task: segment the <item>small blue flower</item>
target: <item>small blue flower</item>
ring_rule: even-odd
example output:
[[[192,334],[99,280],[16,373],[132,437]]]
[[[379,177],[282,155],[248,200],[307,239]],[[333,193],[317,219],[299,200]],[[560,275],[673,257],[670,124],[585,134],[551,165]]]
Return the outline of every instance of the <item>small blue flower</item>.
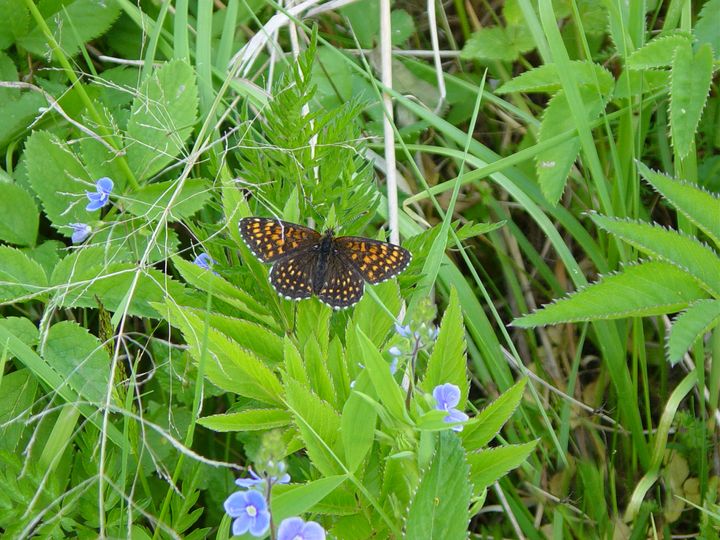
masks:
[[[435,409],[445,411],[449,414],[443,418],[446,423],[454,423],[467,421],[469,417],[463,412],[455,409],[460,400],[460,390],[458,386],[450,383],[436,386],[433,391],[433,396],[436,401]],[[463,425],[457,425],[450,428],[457,432],[462,431]]]
[[[304,522],[300,517],[291,517],[283,520],[278,528],[277,540],[325,540],[326,534],[321,525],[313,521]]]
[[[398,362],[398,358],[396,357],[394,357],[389,366],[391,374],[394,375],[397,369]]]
[[[235,480],[236,485],[243,488],[251,488],[255,486],[262,485],[264,490],[265,479],[257,474],[255,471],[249,468],[248,470],[250,474],[251,478],[239,478]],[[286,484],[290,482],[291,478],[289,474],[286,473],[279,477],[274,476],[270,476],[270,485],[281,484]],[[284,473],[286,466],[284,462],[280,462],[277,467],[279,472]],[[272,466],[272,463],[268,464]]]
[[[402,337],[407,338],[411,336],[412,334],[410,327],[410,325],[407,325],[403,326],[397,323],[395,323],[395,329],[398,334]]]
[[[109,198],[114,186],[113,181],[107,177],[102,177],[96,183],[96,193],[86,191],[86,195],[90,202],[86,207],[87,212],[97,210],[107,205],[109,201]]]
[[[82,223],[73,223],[69,225],[73,230],[71,237],[73,243],[78,244],[83,242],[89,237],[92,232],[92,228],[90,225]]]
[[[396,346],[392,346],[388,351],[389,354],[396,357],[400,356],[403,354],[400,348]]]
[[[195,258],[194,263],[202,269],[209,270],[210,266],[216,264],[216,261],[210,257],[207,253],[202,253]]]
[[[266,501],[262,494],[254,490],[249,490],[242,492],[236,492],[230,495],[224,503],[225,511],[234,519],[232,527],[232,531],[234,535],[240,535],[249,531],[251,535],[258,537],[263,537],[269,528],[270,518]]]

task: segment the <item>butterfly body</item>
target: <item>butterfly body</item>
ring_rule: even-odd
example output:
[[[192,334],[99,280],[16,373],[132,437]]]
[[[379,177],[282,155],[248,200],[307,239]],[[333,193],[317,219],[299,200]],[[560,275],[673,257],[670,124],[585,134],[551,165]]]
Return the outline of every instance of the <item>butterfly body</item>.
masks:
[[[314,295],[335,309],[350,307],[360,300],[364,291],[364,281],[374,284],[387,280],[403,271],[411,261],[411,253],[399,246],[367,238],[346,236],[336,237],[332,228],[321,234],[314,230],[297,224],[269,218],[251,217],[241,219],[239,226],[244,241],[255,256],[262,262],[274,263],[269,275],[270,282],[278,293],[288,299],[299,300]]]

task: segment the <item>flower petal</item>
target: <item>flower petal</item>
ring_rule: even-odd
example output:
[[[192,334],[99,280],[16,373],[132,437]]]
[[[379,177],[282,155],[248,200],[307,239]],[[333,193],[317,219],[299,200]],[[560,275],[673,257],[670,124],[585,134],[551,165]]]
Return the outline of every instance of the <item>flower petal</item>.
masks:
[[[87,211],[94,211],[99,209],[104,206],[106,201],[102,201],[100,195],[96,193],[86,192],[87,197],[90,201],[86,208]]]
[[[247,515],[247,513],[243,513],[233,521],[232,530],[234,535],[241,535],[248,531],[251,526],[253,518]]]
[[[283,520],[278,528],[277,540],[292,540],[301,535],[305,521],[298,517],[291,517]]]
[[[393,356],[400,356],[403,354],[400,348],[396,346],[392,346],[388,351],[389,354]]]
[[[238,517],[242,515],[246,515],[245,508],[248,503],[246,493],[239,491],[230,495],[224,502],[224,508],[227,514],[228,514],[232,517]]]
[[[303,527],[301,537],[305,540],[325,540],[326,536],[326,533],[322,526],[318,523],[313,521],[307,521]]]
[[[74,229],[71,238],[73,243],[81,243],[87,239],[91,235],[92,229],[88,224],[80,223],[73,223],[69,225]]]
[[[257,510],[259,514],[267,510],[267,504],[265,499],[262,494],[255,490],[251,490],[246,493],[246,498],[247,504],[254,506]]]
[[[102,177],[96,181],[96,186],[98,193],[103,193],[108,195],[112,192],[114,185],[113,181],[107,177]]]
[[[456,409],[450,409],[448,415],[444,418],[444,422],[449,423],[464,422],[468,420],[469,416],[463,412]],[[463,430],[463,425],[454,425],[451,429],[455,431],[459,432]]]
[[[458,386],[450,383],[444,383],[446,384],[436,386],[433,391],[433,396],[437,403],[436,408],[440,410],[448,410],[455,407],[460,402],[460,390]]]
[[[410,337],[411,333],[410,325],[407,325],[403,326],[398,323],[395,323],[395,329],[398,334],[403,337],[406,338]]]
[[[263,483],[264,479],[257,475],[254,470],[248,469],[251,478],[239,478],[235,480],[236,485],[241,486],[239,487],[247,488]],[[195,258],[194,263],[202,268],[208,269],[208,266],[206,260],[210,257],[205,253],[204,253]]]
[[[254,518],[250,525],[249,530],[252,535],[258,537],[264,536],[269,527],[270,519],[270,514],[266,511],[262,511]]]

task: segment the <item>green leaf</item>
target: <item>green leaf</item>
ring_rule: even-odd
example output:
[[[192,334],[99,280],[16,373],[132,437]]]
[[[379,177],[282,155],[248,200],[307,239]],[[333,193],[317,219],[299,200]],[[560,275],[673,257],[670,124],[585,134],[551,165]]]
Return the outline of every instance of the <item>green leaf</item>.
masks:
[[[323,400],[333,405],[337,403],[337,396],[335,390],[325,363],[326,358],[321,350],[318,342],[314,337],[310,337],[305,343],[303,354],[304,363],[311,390],[317,394]]]
[[[522,379],[487,406],[472,419],[465,424],[465,428],[461,434],[464,446],[469,453],[479,450],[495,437],[501,428],[511,417],[517,408],[522,398],[527,379]]]
[[[26,346],[34,347],[39,343],[39,331],[36,325],[27,318],[23,317],[6,317],[0,319],[0,325],[8,330],[22,341]]]
[[[300,485],[280,486],[274,486],[271,506],[273,518],[277,523],[288,517],[300,515],[309,511],[342,484],[346,478],[343,474],[323,478]]]
[[[537,92],[548,93],[555,93],[562,89],[562,84],[559,77],[556,64],[544,64],[544,65],[525,71],[499,87],[495,92],[499,94],[516,92],[531,93]],[[615,82],[611,73],[599,64],[587,61],[571,61],[570,65],[576,82],[580,85],[586,85],[600,90],[600,94],[608,94],[612,89]]]
[[[629,70],[643,70],[666,67],[670,67],[676,54],[676,49],[680,47],[688,47],[691,43],[691,37],[683,33],[677,33],[669,35],[664,35],[656,38],[650,41],[641,48],[634,51],[628,56],[626,65]]]
[[[9,243],[27,246],[34,245],[37,237],[39,218],[39,212],[32,197],[22,188],[15,184],[0,182],[0,239]]]
[[[56,9],[51,13],[45,12],[45,22],[65,55],[70,56],[77,54],[81,45],[105,33],[121,13],[120,5],[114,0],[77,0],[69,2],[59,2],[55,4]],[[30,33],[18,40],[21,46],[38,56],[50,56],[51,52],[45,36],[39,27],[35,27]]]
[[[95,404],[103,404],[106,400],[110,371],[110,360],[107,350],[101,342],[84,328],[72,321],[62,321],[52,326],[45,337],[42,356],[48,363],[83,400]]]
[[[288,408],[293,413],[298,430],[305,445],[308,455],[314,464],[323,475],[328,476],[341,473],[340,463],[341,449],[340,434],[341,422],[339,416],[332,406],[322,400],[305,387],[290,378],[285,383],[285,388]]]
[[[419,386],[426,392],[431,393],[433,389],[440,384],[451,383],[457,385],[460,389],[460,401],[457,408],[463,411],[469,387],[467,374],[465,353],[466,349],[465,330],[457,291],[453,287],[450,292],[450,297],[448,307],[443,316],[438,337],[428,362],[426,372]]]
[[[388,315],[387,311],[394,314],[399,313],[401,302],[400,292],[397,281],[393,279],[372,287],[372,291],[377,295],[379,302],[367,291],[362,299],[354,309],[352,316],[348,322],[347,328],[357,328],[363,331],[377,347],[381,347],[394,323],[393,319]]]
[[[720,203],[720,197],[701,188],[695,184],[672,178],[650,169],[642,163],[638,163],[638,168],[643,177],[666,199],[681,213],[690,221],[712,239],[716,246],[720,248]]]
[[[474,493],[478,494],[507,473],[523,463],[536,446],[536,441],[523,444],[510,445],[489,449],[468,455],[468,462],[470,466],[470,478],[474,486]]]
[[[694,142],[695,133],[709,93],[713,69],[713,51],[709,44],[701,45],[693,56],[692,45],[688,43],[683,46],[677,47],[672,67],[671,84],[670,119],[673,144],[680,157],[684,157],[688,155]]]
[[[645,253],[664,260],[675,265],[697,279],[701,285],[715,296],[720,297],[720,258],[717,253],[704,244],[677,231],[666,229],[660,226],[636,221],[616,219],[591,213],[591,218],[599,226]]]
[[[10,373],[4,374],[0,380],[0,451],[17,453],[19,444],[24,431],[28,427],[27,420],[32,413],[38,384],[37,380],[29,369],[23,368]],[[6,321],[0,320],[0,325]]]
[[[164,212],[169,209],[167,216],[168,221],[173,222],[188,218],[201,209],[212,196],[211,183],[202,179],[186,179],[178,193],[178,181],[174,180],[147,185],[124,199],[125,209],[131,214],[142,217],[148,221],[153,222],[158,221]]]
[[[186,62],[177,60],[168,63],[160,68],[142,85],[139,95],[134,99],[128,124],[126,142],[128,160],[131,168],[139,179],[148,179],[176,160],[186,141],[190,135],[197,120],[198,93],[194,71]]]
[[[471,493],[471,486],[469,482],[469,470],[465,454],[457,436],[451,432],[447,431],[438,434],[435,454],[429,469],[421,477],[420,484],[410,505],[405,526],[405,540],[440,540],[466,538],[469,518],[469,508]]]
[[[345,453],[345,462],[349,472],[354,474],[372,447],[374,440],[375,430],[377,419],[377,413],[372,405],[357,392],[363,392],[367,393],[369,380],[366,374],[362,374],[356,381],[355,387],[359,391],[351,393],[344,405],[341,418],[341,427]]]
[[[707,294],[689,274],[670,264],[658,261],[653,261],[636,265],[626,266],[621,273],[610,275],[530,314],[512,321],[514,326],[525,328],[549,324],[657,315],[675,312],[683,309],[696,300],[706,298]]]
[[[362,352],[362,362],[365,366],[380,401],[384,404],[388,411],[396,420],[405,421],[407,417],[404,401],[404,397],[403,393],[390,372],[389,365],[383,358],[378,351],[376,347],[364,333],[360,329],[356,329],[357,342]]]
[[[249,315],[253,318],[265,323],[272,327],[276,326],[275,320],[269,315],[267,307],[256,301],[254,297],[215,274],[175,255],[172,260],[175,267],[187,283],[203,291],[209,292],[231,305],[237,308],[243,313]]]
[[[641,71],[625,70],[620,74],[612,97],[617,101],[649,93],[661,92],[666,93],[670,85],[670,71]]]
[[[523,26],[505,28],[497,26],[478,30],[468,39],[461,53],[461,58],[468,59],[511,61],[517,60],[522,53],[530,51],[534,48],[534,43]]]
[[[165,303],[152,304],[156,309],[164,315],[169,324],[180,329],[186,342],[190,347],[190,351],[196,361],[200,361],[204,354],[206,377],[219,388],[275,406],[283,406],[283,389],[273,371],[252,354],[237,343],[207,324],[203,317],[167,299]],[[208,350],[202,350],[205,344]]]
[[[683,355],[688,351],[695,341],[720,323],[720,300],[712,300],[708,299],[697,301],[676,317],[674,321],[668,338],[667,347],[668,359],[673,366],[681,360]]]
[[[396,9],[391,12],[391,41],[392,45],[397,46],[401,45],[415,33],[415,26],[413,17],[408,12],[403,9]]]
[[[291,416],[285,409],[252,409],[240,412],[212,415],[198,419],[198,423],[207,428],[218,432],[241,431],[267,430],[280,427],[284,427],[292,422]]]
[[[6,302],[10,301],[19,302],[25,301],[36,297],[46,289],[48,282],[44,269],[35,261],[19,250],[8,246],[0,246],[0,259],[3,263],[0,267],[0,302]]]
[[[694,27],[693,32],[696,38],[700,44],[708,44],[713,48],[715,59],[720,58],[720,25],[718,19],[718,13],[720,13],[720,0],[709,0],[703,4]]]
[[[12,45],[18,38],[26,34],[29,29],[31,16],[27,7],[22,0],[0,0],[0,11],[3,15],[3,22],[0,26],[0,50],[6,49]],[[12,79],[3,79],[7,81]]]
[[[580,149],[580,139],[576,136],[569,140],[537,153],[536,160],[536,170],[542,193],[551,204],[556,204],[562,194],[571,166],[575,161]],[[575,121],[564,91],[559,91],[550,101],[544,112],[540,130],[540,140],[544,141],[569,131],[576,131]],[[578,90],[581,96],[589,122],[593,121],[603,109],[605,101],[603,97],[599,96],[594,88],[580,86]]]
[[[25,150],[29,183],[39,199],[47,216],[54,227],[67,237],[71,236],[73,230],[69,227],[69,223],[86,222],[95,214],[84,210],[87,203],[85,190],[95,191],[94,183],[89,177],[84,167],[67,145],[48,132],[39,131],[33,133],[27,140]]]

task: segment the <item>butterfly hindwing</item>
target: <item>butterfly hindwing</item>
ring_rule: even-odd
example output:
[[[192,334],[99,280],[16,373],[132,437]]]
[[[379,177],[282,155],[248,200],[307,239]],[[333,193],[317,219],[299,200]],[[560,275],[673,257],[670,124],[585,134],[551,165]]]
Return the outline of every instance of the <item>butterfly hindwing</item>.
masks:
[[[364,281],[362,277],[353,266],[346,259],[344,254],[340,253],[332,253],[328,259],[324,274],[324,279],[322,284],[317,293],[318,298],[335,309],[342,309],[350,307],[358,302],[362,297],[364,290]]]
[[[412,258],[410,252],[399,246],[386,242],[360,237],[345,236],[336,238],[334,242],[366,282],[375,284],[385,281],[397,275],[406,269]]]
[[[298,300],[310,297],[313,293],[313,275],[317,262],[317,257],[316,253],[309,249],[305,249],[294,255],[289,255],[276,262],[272,267],[269,274],[269,279],[276,292],[287,299]]]
[[[239,227],[242,238],[254,255],[262,262],[274,262],[286,256],[302,250],[308,246],[318,242],[322,236],[313,229],[296,224],[276,219],[256,217],[240,219]]]

